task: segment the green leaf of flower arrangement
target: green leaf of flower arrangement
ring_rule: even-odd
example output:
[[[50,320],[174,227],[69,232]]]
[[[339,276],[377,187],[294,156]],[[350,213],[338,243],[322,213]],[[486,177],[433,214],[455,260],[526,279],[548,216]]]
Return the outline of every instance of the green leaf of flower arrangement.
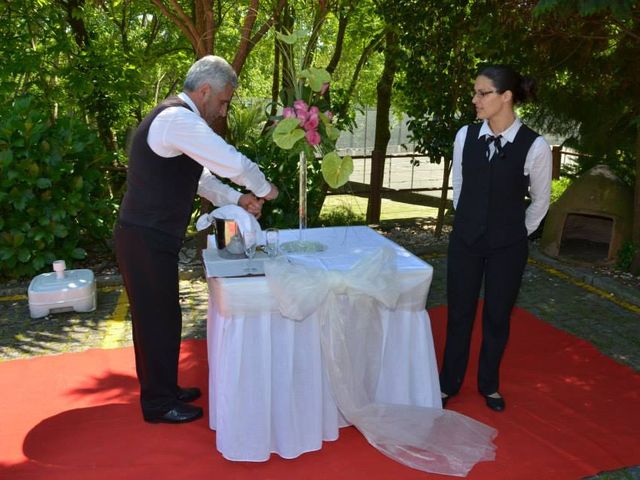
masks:
[[[320,92],[322,88],[323,84],[331,82],[331,76],[327,70],[314,67],[311,67],[300,72],[299,77],[308,79],[310,88],[315,92]]]
[[[324,156],[322,163],[322,173],[325,180],[330,187],[335,189],[343,185],[348,181],[349,177],[353,171],[353,162],[351,156],[346,156],[342,158],[335,152],[332,152]]]
[[[299,140],[305,136],[304,131],[299,126],[299,120],[296,118],[288,118],[280,121],[275,128],[273,132],[273,141],[281,148],[287,150],[291,149]]]
[[[299,39],[301,39],[304,34],[299,31],[295,31],[289,34],[284,34],[280,32],[276,32],[276,35],[279,40],[289,45],[293,45],[297,43]]]
[[[340,130],[332,125],[329,124],[325,126],[325,128],[327,133],[327,137],[333,142],[335,142],[339,139],[340,135]]]

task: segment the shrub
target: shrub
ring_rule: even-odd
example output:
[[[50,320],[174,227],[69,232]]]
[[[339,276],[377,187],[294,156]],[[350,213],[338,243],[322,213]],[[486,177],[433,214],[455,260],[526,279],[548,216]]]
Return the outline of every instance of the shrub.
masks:
[[[24,96],[0,108],[0,278],[19,278],[32,276],[56,259],[65,259],[69,265],[87,256],[83,247],[108,238],[116,210],[109,198],[102,167],[108,160],[107,154],[95,134],[81,121],[67,115],[52,120],[51,109],[31,96]]]
[[[228,139],[246,156],[257,163],[268,178],[278,187],[280,194],[276,200],[265,203],[260,221],[262,225],[283,228],[296,228],[299,222],[298,211],[299,188],[298,155],[277,147],[272,140],[270,130],[259,134],[263,129],[266,118],[263,105],[246,105],[234,104],[229,114],[229,132]],[[307,180],[307,217],[309,226],[316,225],[325,197],[327,186],[322,177],[320,159],[309,160]]]
[[[631,240],[628,240],[623,243],[621,247],[617,253],[617,257],[616,266],[623,271],[630,272],[632,264],[636,250],[636,246],[634,244]]]
[[[258,164],[267,177],[278,187],[280,194],[276,200],[264,203],[261,224],[283,228],[294,228],[298,226],[299,175],[298,162],[298,157],[289,155],[287,151],[278,148],[266,134],[257,139],[251,148],[246,148],[243,153]],[[307,221],[309,226],[316,225],[326,193],[327,187],[322,176],[320,160],[316,158],[308,162],[307,187]]]
[[[562,178],[552,180],[551,193],[551,203],[555,202],[564,192],[571,183],[572,179],[565,177],[560,177]]]
[[[321,213],[318,222],[321,226],[332,226],[355,225],[366,225],[366,219],[364,214],[355,212],[348,206],[340,205],[329,209],[325,212]]]

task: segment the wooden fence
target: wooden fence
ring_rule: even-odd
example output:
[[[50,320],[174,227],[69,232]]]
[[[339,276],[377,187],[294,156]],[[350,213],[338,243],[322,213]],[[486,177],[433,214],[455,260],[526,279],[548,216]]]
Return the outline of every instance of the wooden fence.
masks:
[[[427,155],[411,152],[390,154],[386,155],[382,197],[407,203],[437,206],[441,195],[442,187],[443,164],[431,163]],[[369,197],[370,189],[371,155],[361,155],[352,155],[354,162],[354,171],[348,183],[339,189],[329,191],[329,195],[340,194],[348,194],[365,197]],[[560,177],[563,165],[574,163],[577,158],[585,155],[569,150],[564,150],[559,146],[552,146],[552,176],[555,180]],[[448,191],[452,190],[449,184]]]

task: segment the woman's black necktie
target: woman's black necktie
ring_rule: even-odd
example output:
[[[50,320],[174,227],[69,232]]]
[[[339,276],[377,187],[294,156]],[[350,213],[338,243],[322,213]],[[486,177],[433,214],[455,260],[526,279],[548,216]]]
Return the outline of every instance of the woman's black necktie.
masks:
[[[486,144],[485,155],[487,160],[491,161],[499,157],[503,157],[504,155],[502,150],[501,135],[495,136],[490,135],[486,135],[485,138]],[[491,153],[490,146],[492,142],[494,146],[494,151],[492,156]]]

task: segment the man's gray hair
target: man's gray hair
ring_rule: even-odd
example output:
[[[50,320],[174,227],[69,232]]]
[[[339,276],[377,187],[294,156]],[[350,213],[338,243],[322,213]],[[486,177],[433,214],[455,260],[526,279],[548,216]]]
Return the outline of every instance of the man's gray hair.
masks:
[[[218,92],[222,91],[230,84],[235,89],[238,83],[237,74],[226,60],[220,57],[211,55],[207,55],[199,59],[192,65],[187,73],[183,87],[184,91],[191,92],[195,90],[205,83],[209,84],[214,92]]]

